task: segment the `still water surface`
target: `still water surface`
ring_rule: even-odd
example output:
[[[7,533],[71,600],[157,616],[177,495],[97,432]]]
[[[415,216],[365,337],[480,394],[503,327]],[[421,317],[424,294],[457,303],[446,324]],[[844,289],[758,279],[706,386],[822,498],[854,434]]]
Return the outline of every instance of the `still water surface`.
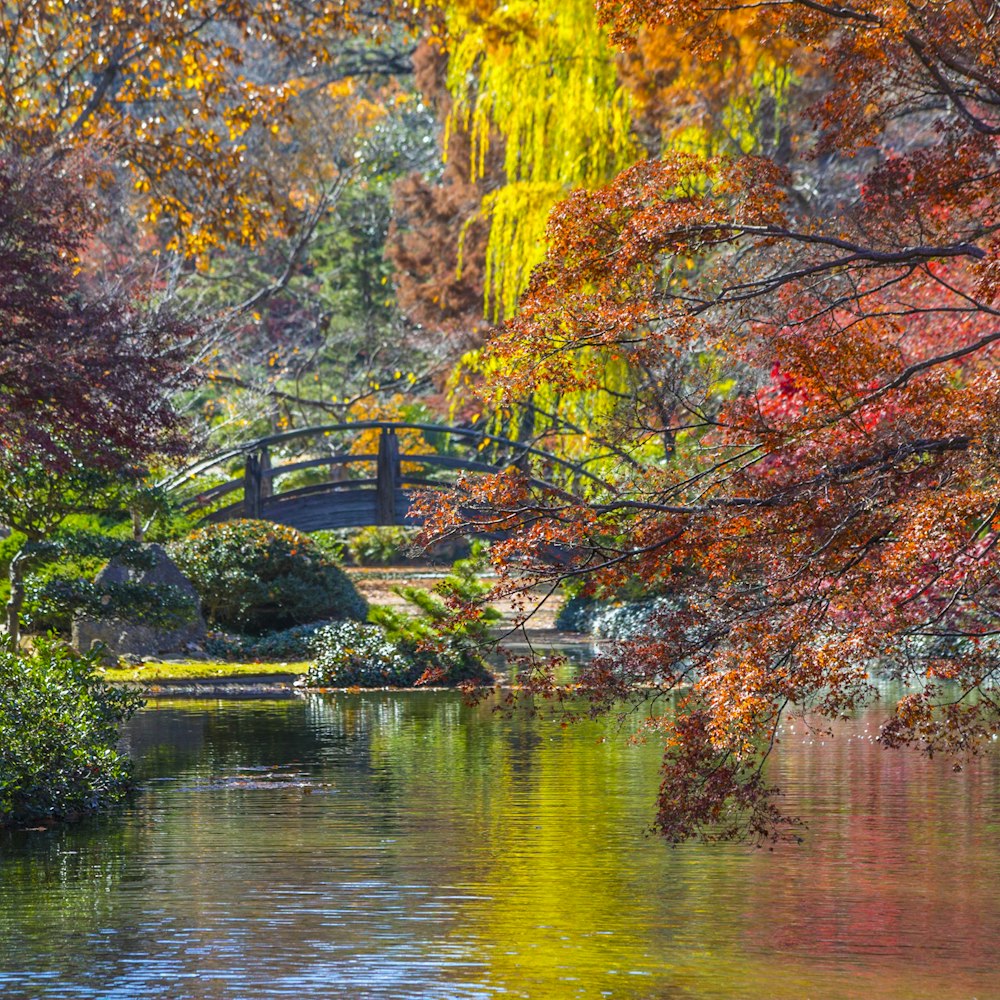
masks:
[[[956,775],[946,763],[881,750],[872,743],[873,718],[845,723],[833,740],[787,731],[774,766],[789,805],[810,822],[806,843],[762,851],[732,846],[670,848],[644,833],[653,815],[658,749],[626,746],[622,734],[594,723],[565,729],[545,719],[503,719],[445,693],[402,693],[237,701],[155,701],[134,720],[128,735],[145,792],[126,814],[69,830],[0,835],[0,997],[204,1000],[274,998],[627,998],[631,1000],[890,1000],[1000,999],[1000,759],[989,758]]]

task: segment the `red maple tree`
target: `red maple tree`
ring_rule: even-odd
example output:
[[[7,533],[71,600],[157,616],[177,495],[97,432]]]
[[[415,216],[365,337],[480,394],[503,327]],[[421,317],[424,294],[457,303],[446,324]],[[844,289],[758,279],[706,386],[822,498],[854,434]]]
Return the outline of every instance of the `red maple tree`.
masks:
[[[91,166],[82,155],[21,157],[8,153],[0,162],[0,442],[6,463],[30,458],[58,469],[76,457],[93,466],[108,468],[140,463],[152,453],[176,448],[180,443],[178,418],[167,396],[182,375],[185,326],[165,311],[151,306],[139,280],[121,268],[110,282],[87,270],[83,259],[88,244],[101,222],[95,199],[84,180]]]
[[[793,42],[792,69],[809,82],[786,99],[784,123],[795,148],[710,157],[673,150],[626,170],[602,191],[574,193],[551,214],[548,255],[519,310],[491,346],[506,366],[501,385],[512,402],[542,383],[569,389],[599,383],[577,358],[597,346],[656,376],[616,409],[618,439],[637,459],[584,500],[559,491],[539,492],[513,473],[467,483],[450,507],[428,506],[429,530],[441,533],[476,522],[509,535],[492,549],[506,589],[581,577],[592,593],[614,594],[637,582],[664,601],[646,636],[599,658],[581,680],[596,709],[671,692],[676,708],[650,718],[667,742],[657,827],[668,837],[776,837],[785,823],[763,769],[785,714],[794,708],[832,719],[872,697],[878,673],[918,685],[890,711],[880,737],[886,745],[916,744],[928,751],[972,752],[999,727],[997,638],[1000,634],[1000,382],[995,348],[1000,339],[1000,38],[992,6],[971,0],[733,3],[698,0],[600,0],[597,7],[626,46],[650,23],[675,33],[695,59],[711,60],[734,29]]]

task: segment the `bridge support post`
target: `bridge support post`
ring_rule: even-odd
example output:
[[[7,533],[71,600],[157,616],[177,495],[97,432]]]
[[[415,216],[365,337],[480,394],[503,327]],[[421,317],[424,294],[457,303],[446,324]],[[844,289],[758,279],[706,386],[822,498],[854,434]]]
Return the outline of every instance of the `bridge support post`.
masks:
[[[259,456],[260,484],[260,496],[262,501],[273,496],[273,479],[269,474],[272,469],[269,449],[265,447],[260,451]]]
[[[246,458],[244,473],[244,517],[258,520],[262,515],[263,509],[263,500],[272,494],[272,482],[271,477],[265,474],[270,471],[270,458],[268,449],[264,448],[257,452],[249,453]]]
[[[399,444],[394,428],[388,427],[381,430],[379,438],[379,447],[377,459],[376,504],[376,523],[380,525],[393,525],[397,524],[396,513],[396,498],[401,478],[399,455]]]

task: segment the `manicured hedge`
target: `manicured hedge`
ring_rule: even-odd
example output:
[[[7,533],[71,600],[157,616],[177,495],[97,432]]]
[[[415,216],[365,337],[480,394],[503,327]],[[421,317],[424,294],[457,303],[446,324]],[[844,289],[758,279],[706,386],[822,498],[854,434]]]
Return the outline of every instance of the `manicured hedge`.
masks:
[[[307,535],[288,527],[257,520],[238,520],[203,528],[171,546],[171,554],[198,592],[206,618],[212,625],[245,633],[259,634],[326,619],[364,619],[368,606],[345,573],[325,555]]]

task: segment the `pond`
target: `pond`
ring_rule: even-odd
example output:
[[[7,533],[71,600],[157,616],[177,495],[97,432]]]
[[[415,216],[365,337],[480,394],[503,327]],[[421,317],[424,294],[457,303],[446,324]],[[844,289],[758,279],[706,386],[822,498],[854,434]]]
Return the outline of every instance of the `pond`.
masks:
[[[787,804],[810,822],[805,843],[768,849],[690,845],[673,849],[649,835],[660,758],[656,746],[629,746],[615,728],[593,723],[566,728],[542,717],[505,719],[447,693],[325,695],[279,700],[154,700],[132,723],[127,737],[138,764],[144,792],[125,814],[60,831],[8,833],[0,837],[0,997],[229,1000],[257,998],[633,998],[637,1000],[833,1000],[862,997],[872,1000],[988,1000],[1000,994],[1000,761],[990,756],[955,774],[947,762],[882,750],[873,743],[873,716],[845,722],[832,740],[789,727],[774,762],[774,776],[787,789]]]

